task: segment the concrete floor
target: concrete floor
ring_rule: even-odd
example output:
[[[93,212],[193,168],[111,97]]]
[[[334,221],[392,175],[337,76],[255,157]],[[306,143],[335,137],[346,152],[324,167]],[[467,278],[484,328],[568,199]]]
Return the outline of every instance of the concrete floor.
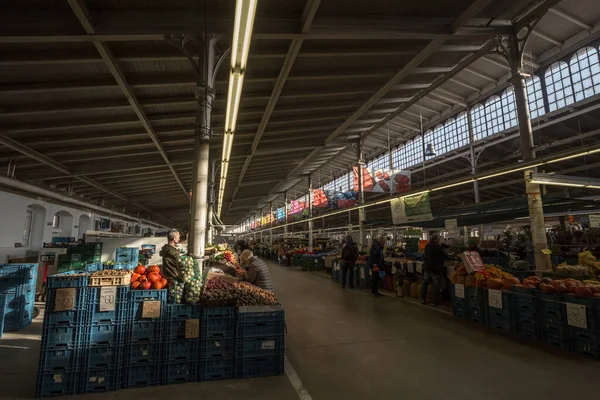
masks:
[[[292,378],[293,386],[288,376],[243,380],[237,380],[125,390],[114,393],[69,397],[73,399],[165,399],[170,398],[223,400],[237,398],[271,400],[302,400],[400,398],[412,400],[441,400],[445,399],[476,400],[500,400],[563,399],[575,393],[579,396],[595,397],[600,363],[588,358],[575,357],[567,353],[510,339],[464,323],[437,310],[395,298],[385,297],[375,299],[366,291],[343,289],[325,277],[269,263],[278,297],[286,309],[287,327],[287,357],[300,380]],[[42,318],[38,318],[32,327],[16,333],[6,333],[0,341],[0,399],[33,399]],[[297,393],[302,383],[305,390]]]

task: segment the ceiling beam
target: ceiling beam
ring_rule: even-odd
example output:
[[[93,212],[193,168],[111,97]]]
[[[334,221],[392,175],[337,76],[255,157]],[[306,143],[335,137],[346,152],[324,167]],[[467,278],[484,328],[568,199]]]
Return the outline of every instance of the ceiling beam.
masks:
[[[593,29],[593,26],[570,14],[560,10],[554,7],[555,8],[550,8],[549,11],[550,12],[564,19],[577,25],[583,29],[590,31]]]
[[[189,195],[188,191],[179,177],[155,131],[138,101],[132,89],[125,78],[123,72],[109,49],[102,41],[94,40],[93,44],[120,88],[160,154],[187,198],[189,199]],[[96,35],[95,29],[89,18],[89,13],[85,6],[81,0],[67,0],[69,5],[80,23],[88,35]]]

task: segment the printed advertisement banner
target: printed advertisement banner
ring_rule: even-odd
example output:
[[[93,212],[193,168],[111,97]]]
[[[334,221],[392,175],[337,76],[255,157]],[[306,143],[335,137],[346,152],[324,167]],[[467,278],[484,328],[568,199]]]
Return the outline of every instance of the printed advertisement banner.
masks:
[[[276,210],[276,216],[277,220],[281,221],[285,220],[285,210],[284,208],[280,208]]]
[[[394,170],[384,170],[380,169],[374,170],[371,168],[362,167],[363,187],[363,191],[366,193],[405,193],[411,190],[410,171]],[[353,167],[354,175],[354,191],[358,191],[358,167]]]
[[[290,201],[290,211],[292,215],[299,214],[303,212],[303,210],[308,209],[308,203],[295,200]]]
[[[419,195],[402,197],[394,199],[390,202],[393,222],[396,225],[405,224],[415,222],[428,221],[433,220],[430,204],[429,193],[424,193]]]

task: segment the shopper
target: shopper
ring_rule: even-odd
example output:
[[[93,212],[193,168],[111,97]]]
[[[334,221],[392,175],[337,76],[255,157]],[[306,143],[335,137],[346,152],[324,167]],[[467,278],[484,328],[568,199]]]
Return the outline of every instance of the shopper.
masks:
[[[240,264],[247,269],[244,274],[239,277],[239,279],[250,283],[265,290],[274,291],[270,275],[270,272],[265,262],[253,254],[249,249],[245,249],[241,254],[240,259]]]
[[[372,278],[372,285],[371,290],[373,296],[378,297],[382,295],[379,292],[379,282],[380,278],[379,273],[380,269],[384,268],[385,264],[384,248],[385,244],[385,238],[382,237],[378,240],[374,240],[370,252],[369,261],[369,265],[371,270]]]
[[[351,236],[347,236],[346,243],[342,251],[341,257],[342,277],[342,288],[345,288],[346,284],[346,279],[349,271],[349,284],[350,288],[354,288],[354,274],[355,264],[358,258],[358,248]]]
[[[421,294],[422,304],[426,304],[428,289],[430,283],[433,283],[433,300],[431,305],[435,305],[439,304],[440,293],[444,285],[444,279],[443,272],[445,259],[453,259],[448,255],[447,255],[440,243],[440,237],[437,233],[431,236],[431,240],[425,247],[424,252],[423,281],[421,289]]]
[[[180,241],[180,234],[175,228],[168,231],[167,239],[168,237],[168,243],[163,246],[159,254],[162,258],[162,272],[165,277],[170,280],[179,279],[180,273],[179,263],[180,255],[177,246]]]

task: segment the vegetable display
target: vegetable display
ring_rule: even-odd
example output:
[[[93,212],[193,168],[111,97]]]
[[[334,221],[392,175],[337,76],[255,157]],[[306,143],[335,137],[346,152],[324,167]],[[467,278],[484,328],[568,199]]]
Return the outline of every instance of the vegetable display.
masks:
[[[277,301],[274,293],[270,291],[264,290],[246,282],[237,282],[231,283],[220,277],[214,277],[207,282],[204,291],[201,301],[203,305],[215,307],[220,306],[252,306],[275,305]]]
[[[142,265],[138,265],[134,270],[131,276],[131,289],[136,290],[147,290],[154,289],[158,290],[166,288],[168,284],[168,280],[160,274],[160,268],[156,265],[146,267]],[[108,270],[117,272],[120,270]],[[123,271],[128,273],[131,271]]]

